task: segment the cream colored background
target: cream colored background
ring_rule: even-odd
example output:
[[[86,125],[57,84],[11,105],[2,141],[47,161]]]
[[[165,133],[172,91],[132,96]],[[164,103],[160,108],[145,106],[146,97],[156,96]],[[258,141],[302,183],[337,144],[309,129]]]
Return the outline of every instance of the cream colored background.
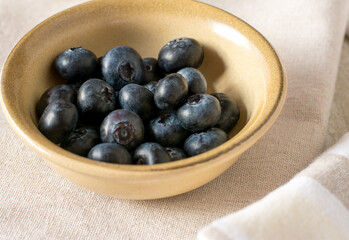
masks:
[[[99,195],[76,186],[63,178],[48,167],[44,161],[18,138],[9,126],[0,112],[0,239],[166,239],[193,239],[200,228],[214,220],[252,203],[286,182],[303,169],[319,154],[349,128],[349,114],[347,109],[349,84],[349,42],[345,42],[334,101],[332,101],[339,58],[344,32],[348,1],[344,0],[272,0],[268,1],[256,0],[215,1],[205,0],[233,12],[254,26],[268,38],[279,53],[287,70],[289,81],[289,91],[284,110],[275,124],[267,134],[233,166],[216,180],[192,192],[171,198],[152,201],[131,201],[115,199]],[[41,21],[55,13],[84,0],[61,0],[57,1],[43,0],[32,1],[26,0],[10,1],[0,0],[0,64],[2,64],[16,42],[28,31]]]

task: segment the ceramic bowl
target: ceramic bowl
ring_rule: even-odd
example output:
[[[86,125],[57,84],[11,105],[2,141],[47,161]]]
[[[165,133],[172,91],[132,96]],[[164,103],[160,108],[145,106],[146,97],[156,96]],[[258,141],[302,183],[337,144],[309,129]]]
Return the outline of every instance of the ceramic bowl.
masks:
[[[228,13],[205,4],[186,0],[167,1],[159,0],[117,1],[106,0],[88,2],[61,12],[47,19],[25,35],[13,49],[3,67],[1,78],[1,103],[5,114],[10,124],[22,139],[43,157],[52,168],[71,181],[83,187],[106,195],[129,199],[151,199],[167,197],[187,192],[203,185],[217,177],[234,163],[238,157],[264,135],[274,122],[282,109],[286,93],[286,78],[278,56],[265,38],[247,23]],[[137,50],[142,57],[156,57],[161,47],[169,41],[178,37],[190,37],[196,39],[203,45],[205,57],[200,69],[208,81],[208,92],[224,92],[237,99],[241,110],[241,117],[237,125],[229,134],[230,140],[218,147],[201,155],[174,162],[149,166],[123,165],[96,162],[70,153],[49,141],[37,129],[38,118],[35,113],[35,106],[43,92],[48,88],[63,82],[54,71],[53,61],[59,53],[71,47],[82,46],[93,51],[98,57],[103,55],[111,48],[122,45],[130,46]]]

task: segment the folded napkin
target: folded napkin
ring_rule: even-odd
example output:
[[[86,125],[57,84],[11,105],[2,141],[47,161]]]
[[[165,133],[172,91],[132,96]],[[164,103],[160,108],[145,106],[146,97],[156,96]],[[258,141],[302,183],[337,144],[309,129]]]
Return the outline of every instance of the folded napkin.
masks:
[[[286,184],[272,192],[262,199],[251,205],[241,210],[213,222],[199,232],[197,240],[211,240],[215,239],[224,240],[247,239],[252,240],[307,239],[334,239],[338,240],[343,239],[349,239],[349,133],[346,133],[339,142],[329,149],[319,157],[308,167],[302,171]]]
[[[217,6],[238,16],[259,30],[271,43],[275,48],[282,60],[288,76],[288,94],[284,108],[280,116],[268,133],[220,177],[198,189],[172,198],[149,201],[129,201],[103,196],[78,187],[62,177],[47,166],[43,159],[24,144],[10,128],[2,113],[0,113],[0,239],[175,239],[195,239],[199,230],[213,221],[252,204],[287,182],[308,165],[322,152],[333,95],[341,48],[343,42],[349,4],[347,0],[205,0],[204,2]],[[0,0],[0,66],[14,45],[27,31],[52,14],[85,0],[64,0],[48,2],[44,0],[28,1],[12,1]]]

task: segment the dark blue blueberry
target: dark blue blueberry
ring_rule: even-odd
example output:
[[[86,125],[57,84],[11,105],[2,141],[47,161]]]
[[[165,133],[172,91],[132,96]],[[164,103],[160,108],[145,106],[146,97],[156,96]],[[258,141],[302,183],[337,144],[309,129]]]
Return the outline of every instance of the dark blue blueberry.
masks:
[[[95,146],[90,150],[88,154],[88,158],[101,162],[113,163],[118,164],[132,164],[132,158],[128,151],[125,148],[118,144],[114,143],[102,143]]]
[[[163,72],[158,65],[158,63],[157,59],[153,58],[144,58],[143,61],[145,67],[145,71],[144,82],[147,83],[154,81],[157,81],[164,77],[164,73]]]
[[[204,130],[213,126],[219,121],[221,113],[221,109],[219,101],[214,97],[210,95],[206,94],[197,94],[189,97],[184,105],[178,109],[177,115],[179,120],[181,123],[182,127],[188,130],[193,132],[200,131]]]
[[[171,73],[176,72],[183,68],[187,67],[191,67],[198,68],[202,64],[204,56],[204,51],[199,42],[194,39],[188,38],[178,38],[171,41],[164,46],[160,51],[158,57],[158,64],[162,70],[166,73]]]
[[[125,46],[121,46],[112,49],[107,52],[102,61],[102,71],[103,75],[108,83],[116,90],[120,90],[124,86],[131,83],[141,84],[144,78],[145,69],[144,66],[143,61],[139,54],[133,49],[129,47]]]
[[[186,67],[188,68],[184,68],[177,72],[180,74],[185,78],[188,84],[189,89],[188,91],[188,95],[199,94],[205,94],[207,90],[207,83],[205,78],[202,73],[198,70],[194,68],[190,67]]]
[[[163,112],[156,118],[150,121],[149,127],[150,133],[154,138],[156,142],[157,142],[163,146],[176,146],[182,144],[189,132],[183,128],[177,117],[176,112]]]
[[[154,96],[154,100],[156,105],[159,109],[171,109],[176,107],[176,106],[184,101],[188,93],[188,85],[186,81],[180,74],[174,73],[168,75],[164,78],[159,81],[156,88]]]
[[[93,128],[83,127],[81,128],[77,128],[61,143],[61,147],[73,153],[86,157],[91,148],[98,144],[100,142],[99,133]]]
[[[154,115],[156,108],[155,104],[154,103],[153,95],[148,89],[143,86],[136,84],[128,84],[121,89],[119,93],[119,101],[122,108],[125,109],[130,110],[136,113],[143,119],[147,119]]]
[[[60,76],[69,81],[84,81],[89,78],[93,77],[96,71],[97,67],[97,58],[95,54],[89,50],[81,47],[77,47],[75,48],[71,48],[59,54],[55,60],[55,67],[58,72]]]
[[[60,85],[57,85],[50,88],[43,93],[38,103],[37,102],[36,111],[38,116],[40,117],[43,113],[46,107],[51,103],[57,100],[63,100],[67,102],[71,102],[71,103],[75,104],[76,100],[76,95],[77,95],[73,88],[70,85],[64,84]]]
[[[152,81],[150,82],[149,82],[143,85],[143,86],[149,90],[150,91],[151,91],[154,96],[157,85],[158,82],[156,81]]]
[[[140,117],[135,113],[131,111],[123,109],[118,109],[110,113],[103,121],[100,128],[100,135],[102,142],[111,143],[117,143],[123,146],[129,150],[131,150],[135,148],[142,143],[144,136],[144,128],[143,123]]]
[[[183,147],[188,156],[194,156],[208,151],[222,144],[228,140],[228,136],[227,135],[224,131],[217,128],[212,128],[208,130],[203,132],[197,133],[195,133],[189,136],[186,140]]]
[[[140,145],[135,151],[133,157],[134,162],[138,165],[151,165],[159,163],[163,163],[170,162],[171,160],[169,155],[165,149],[160,144],[151,142],[147,142]]]
[[[76,107],[72,103],[61,100],[57,100],[51,103],[46,107],[44,112],[39,120],[38,127],[41,133],[47,137],[48,139],[57,144],[61,143],[66,137],[68,137],[75,128],[78,120],[78,113]]]
[[[187,157],[183,150],[179,148],[173,147],[167,147],[165,148],[169,155],[171,159],[171,161],[175,161],[180,160],[186,158],[187,158]]]
[[[210,94],[215,97],[219,100],[221,107],[221,115],[220,119],[216,125],[214,126],[221,129],[227,133],[229,133],[234,127],[239,119],[240,115],[240,111],[239,107],[237,103],[234,99],[223,93],[212,93],[214,94]]]
[[[114,89],[110,85],[104,81],[96,78],[93,78],[88,80],[82,84],[79,90],[77,101],[78,108],[82,114],[83,118],[103,119],[106,115],[115,109],[117,105],[117,100]]]

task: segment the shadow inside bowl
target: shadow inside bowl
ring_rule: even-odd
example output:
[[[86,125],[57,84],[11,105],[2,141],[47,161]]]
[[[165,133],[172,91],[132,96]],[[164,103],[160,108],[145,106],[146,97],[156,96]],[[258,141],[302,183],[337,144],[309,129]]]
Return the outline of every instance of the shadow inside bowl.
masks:
[[[200,68],[199,69],[205,77],[207,81],[208,85],[207,88],[208,86],[207,92],[212,93],[216,91],[214,87],[214,82],[222,76],[226,69],[226,65],[223,60],[220,56],[218,52],[211,47],[207,45],[203,45],[204,53],[204,60]]]

